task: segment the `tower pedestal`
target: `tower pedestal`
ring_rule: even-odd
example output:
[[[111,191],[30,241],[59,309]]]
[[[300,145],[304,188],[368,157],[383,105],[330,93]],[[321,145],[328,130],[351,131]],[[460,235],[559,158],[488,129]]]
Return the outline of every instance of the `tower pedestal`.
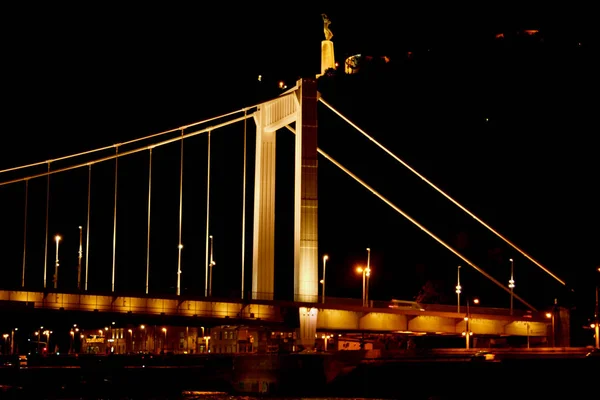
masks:
[[[323,40],[321,46],[321,74],[316,77],[324,75],[327,70],[331,68],[335,69],[335,65],[334,46],[333,42],[330,40]]]
[[[296,343],[305,347],[306,348],[311,348],[314,346],[316,339],[316,331],[318,310],[315,308],[300,307],[299,310],[300,326],[297,337]]]

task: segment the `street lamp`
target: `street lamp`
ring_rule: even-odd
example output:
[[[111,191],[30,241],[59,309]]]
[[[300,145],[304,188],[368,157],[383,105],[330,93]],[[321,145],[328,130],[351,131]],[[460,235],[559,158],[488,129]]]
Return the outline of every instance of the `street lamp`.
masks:
[[[366,279],[366,286],[365,305],[368,306],[369,302],[368,300],[369,286],[370,268],[370,252],[371,252],[370,248],[367,248],[367,260]]]
[[[163,327],[162,330],[164,333],[164,343],[163,350],[164,348],[163,352],[166,352],[167,348],[167,329]]]
[[[598,350],[600,347],[600,329],[599,306],[599,287],[598,283],[596,284],[595,297],[595,322],[594,326],[595,334],[595,346]],[[600,265],[596,270],[600,273]],[[599,278],[597,275],[596,280],[596,282],[598,282]]]
[[[37,344],[36,353],[39,354],[40,352],[40,340],[41,336],[39,331],[35,331],[34,334],[34,335],[36,338]]]
[[[362,274],[363,282],[363,287],[362,285],[363,290],[362,295],[362,302],[363,308],[367,306],[368,293],[367,295],[368,288],[367,283],[367,279],[370,274],[370,269],[359,267],[357,267],[356,271]]]
[[[362,274],[362,306],[366,305],[365,304],[365,286],[366,288],[365,281],[366,277],[365,276],[365,272],[366,270],[361,267],[357,267],[356,270],[358,273]]]
[[[181,268],[181,257],[183,246],[184,245],[180,243],[178,246],[178,262],[177,281],[176,293],[179,297],[180,293],[180,290],[181,274],[182,273]]]
[[[16,326],[11,332],[11,354],[14,354],[15,352],[14,340],[15,332],[19,330],[18,329]]]
[[[54,287],[56,290],[57,286],[58,277],[59,257],[59,243],[61,239],[61,235],[57,235],[55,236],[56,246],[56,255],[55,266],[54,283]]]
[[[81,277],[82,257],[83,254],[82,249],[82,226],[79,226],[79,241],[78,262],[78,275],[77,286],[78,290],[81,290]]]
[[[50,334],[53,332],[49,330],[45,330],[43,333],[45,336],[46,334],[46,348],[48,353],[50,353],[50,349],[49,342]]]
[[[326,263],[328,259],[328,257],[329,256],[325,255],[323,257],[323,279],[321,280],[322,286],[323,284],[322,293],[322,303],[325,303],[325,286],[326,280],[325,282],[326,276]]]
[[[132,329],[128,329],[129,337],[129,342],[131,342],[131,351],[134,352],[135,350],[133,339],[133,331]],[[128,344],[126,341],[126,353],[128,349]]]
[[[511,265],[511,276],[510,278],[508,287],[510,288],[510,295],[511,293],[510,300],[510,315],[513,315],[513,307],[514,289],[515,285],[514,276],[514,265],[512,257],[509,261],[510,261]]]
[[[457,279],[456,291],[457,295],[457,312],[460,313],[460,295],[462,287],[461,288],[460,281],[460,270],[461,266],[458,266]]]
[[[6,332],[4,335],[3,333],[4,342],[4,346],[1,353],[6,354],[9,352],[7,351],[8,345],[8,338],[9,336]]]
[[[208,293],[209,296],[212,296],[212,287],[213,271],[213,267],[216,263],[213,259],[213,244],[214,240],[212,235],[209,236],[210,242],[210,254],[209,256],[210,260],[209,264],[210,270],[209,288]]]
[[[74,337],[75,333],[74,330],[71,329],[69,333],[70,333],[70,339],[69,352],[67,353],[71,354],[75,351],[73,350],[74,344]]]
[[[146,351],[147,343],[147,336],[145,328],[145,325],[142,324],[140,327],[141,331],[142,329],[143,341],[143,347],[142,351],[144,352]]]
[[[557,342],[556,337],[557,330],[556,323],[556,315],[559,310],[558,304],[558,300],[556,297],[554,300],[554,304],[551,311],[546,313],[546,317],[551,319],[552,342],[552,347],[556,347]]]
[[[468,297],[466,301],[467,311],[465,318],[464,316],[465,326],[465,330],[463,333],[464,337],[465,335],[466,345],[467,351],[470,347],[470,338],[472,334],[470,327],[470,305]]]
[[[332,338],[331,337],[331,335],[322,335],[322,339],[324,339],[324,351],[327,352],[328,348],[328,339]]]

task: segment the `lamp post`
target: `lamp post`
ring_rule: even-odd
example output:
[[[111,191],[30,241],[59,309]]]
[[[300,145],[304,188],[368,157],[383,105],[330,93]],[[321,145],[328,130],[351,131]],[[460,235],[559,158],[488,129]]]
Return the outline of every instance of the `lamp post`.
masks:
[[[509,261],[510,261],[511,265],[511,276],[510,278],[508,287],[510,288],[510,315],[513,315],[513,307],[514,289],[515,285],[514,276],[514,265],[512,257]]]
[[[324,351],[327,352],[328,348],[328,339],[332,336],[330,335],[322,335],[322,339],[324,339]]]
[[[552,336],[552,347],[556,347],[556,326],[555,315],[557,311],[557,307],[558,301],[555,297],[554,302],[554,304],[552,310],[551,316]]]
[[[209,263],[210,271],[209,286],[208,295],[212,297],[212,287],[213,271],[213,267],[216,263],[213,259],[213,236],[211,235],[209,236],[210,242],[210,252],[209,259],[210,259]]]
[[[465,330],[463,333],[465,337],[466,343],[466,350],[470,349],[470,337],[472,333],[470,329],[470,312],[469,299],[467,298],[466,302],[467,312],[465,318],[464,316],[465,326]]]
[[[182,274],[181,267],[181,258],[183,246],[184,245],[180,243],[179,245],[178,243],[178,262],[177,281],[176,293],[179,297],[180,294],[181,278],[181,272]]]
[[[460,270],[461,266],[458,266],[457,279],[456,291],[457,295],[457,312],[460,313],[460,295],[462,287],[461,288],[460,281]]]
[[[40,337],[41,339],[40,331],[35,331],[34,333],[34,337],[35,335],[37,341],[36,352],[38,355],[40,352]]]
[[[356,271],[362,274],[362,278],[363,282],[362,289],[363,293],[362,294],[362,303],[363,307],[369,306],[368,305],[368,279],[371,273],[370,268],[357,267]]]
[[[6,333],[4,334],[3,335],[4,341],[4,345],[2,349],[2,354],[8,354],[7,347],[8,349],[8,339],[9,335]]]
[[[72,354],[73,353],[74,341],[74,337],[75,333],[73,329],[71,329],[69,333],[70,333],[70,338],[69,349],[68,354]]]
[[[164,333],[164,339],[163,352],[166,352],[167,348],[167,329],[163,327],[162,330]]]
[[[366,279],[366,269],[365,269],[361,267],[357,267],[356,271],[362,274],[362,305],[364,308],[365,304],[365,299]]]
[[[78,267],[77,271],[78,271],[77,285],[77,289],[81,291],[81,278],[82,258],[83,253],[82,250],[82,226],[79,226],[79,240],[78,261]]]
[[[14,328],[11,332],[11,354],[15,355],[15,350],[14,341],[15,331],[18,331],[18,328]]]
[[[56,290],[57,286],[58,277],[59,257],[59,243],[61,239],[61,235],[57,235],[55,236],[56,246],[56,255],[55,266],[54,283],[54,287]]]
[[[595,295],[595,324],[594,328],[595,332],[595,347],[600,350],[600,329],[599,306],[599,287],[597,282],[596,286]],[[596,270],[600,273],[600,265]],[[596,280],[598,283],[598,277],[597,275]]]
[[[369,288],[370,268],[370,252],[371,252],[370,248],[367,248],[367,268],[365,273],[366,275],[366,289],[365,302],[365,306],[368,306],[369,304],[368,293],[369,295]]]
[[[49,342],[50,334],[53,332],[49,330],[46,330],[42,333],[46,335],[46,348],[47,353],[50,353],[50,349]]]
[[[328,257],[329,256],[325,255],[323,257],[323,279],[321,280],[322,286],[323,284],[322,291],[322,303],[325,303],[325,293],[326,273],[326,263],[328,259]]]
[[[135,348],[133,338],[133,331],[132,329],[128,329],[129,337],[129,342],[131,342],[131,351],[134,352]],[[126,350],[125,348],[126,354],[128,351],[128,343],[126,340]]]
[[[143,340],[142,351],[145,352],[147,347],[147,333],[146,335],[145,325],[142,324],[140,327],[141,331],[142,329]]]

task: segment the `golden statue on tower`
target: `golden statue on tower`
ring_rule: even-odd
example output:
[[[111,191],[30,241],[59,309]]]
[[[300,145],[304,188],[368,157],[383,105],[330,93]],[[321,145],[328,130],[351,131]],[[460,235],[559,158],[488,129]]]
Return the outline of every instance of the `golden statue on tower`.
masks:
[[[333,44],[331,40],[333,34],[329,28],[331,22],[326,14],[321,14],[323,20],[324,26],[325,40],[322,41],[321,48],[321,73],[317,74],[317,78],[325,74],[326,71],[330,69],[335,69],[335,60]]]
[[[331,22],[327,16],[326,14],[322,14],[321,13],[324,24],[324,28],[325,38],[328,42],[333,37],[333,33],[332,32],[329,28],[329,26],[331,23]]]

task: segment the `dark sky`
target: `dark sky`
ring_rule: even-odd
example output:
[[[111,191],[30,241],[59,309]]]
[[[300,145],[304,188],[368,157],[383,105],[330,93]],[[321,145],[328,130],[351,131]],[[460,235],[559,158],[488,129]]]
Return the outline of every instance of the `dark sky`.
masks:
[[[600,264],[596,127],[597,43],[585,9],[508,9],[501,6],[478,9],[421,10],[382,3],[358,8],[310,7],[282,10],[245,4],[210,8],[160,5],[116,8],[49,5],[7,11],[3,30],[2,119],[4,132],[0,153],[0,169],[46,160],[147,135],[242,108],[273,92],[276,80],[285,79],[290,86],[299,77],[312,78],[320,69],[320,41],[324,39],[321,12],[330,16],[337,61],[353,54],[391,57],[390,67],[353,80],[337,78],[321,86],[324,98],[426,177],[569,284],[568,290],[416,178],[319,105],[319,145],[392,200],[397,205],[505,285],[509,277],[509,258],[515,258],[516,292],[535,306],[548,307],[554,298],[588,308],[593,300],[594,269]],[[320,254],[329,253],[327,292],[332,296],[360,297],[360,280],[352,272],[353,265],[366,261],[366,246],[372,249],[373,274],[371,299],[412,298],[427,280],[442,282],[442,290],[453,300],[458,259],[324,160],[320,161]],[[123,199],[129,187],[135,199],[121,200],[119,216],[139,215],[119,224],[119,270],[137,262],[137,272],[145,269],[145,187],[147,176],[146,155],[121,167]],[[56,178],[53,195],[54,212],[50,232],[72,231],[71,240],[65,239],[65,252],[77,253],[77,225],[85,224],[87,170],[71,178]],[[0,199],[14,199],[3,208],[5,259],[18,281],[22,255],[22,216],[21,187],[0,188]],[[240,240],[223,221],[240,221],[226,206],[238,187],[235,178],[229,189],[214,190],[215,256],[223,264],[235,265]],[[112,165],[105,167],[103,186],[93,189],[105,204],[95,215],[109,235],[94,245],[104,258],[95,261],[107,280],[111,269]],[[45,187],[45,182],[32,183],[30,245],[31,263],[39,265],[43,233]],[[163,157],[168,166],[156,168],[157,190],[172,193],[169,200],[156,200],[157,208],[171,209],[178,199],[178,148]],[[468,294],[489,298],[489,305],[507,307],[509,296],[466,265],[460,277]],[[215,188],[241,167],[241,152],[230,162],[227,144],[239,151],[240,145],[215,136]],[[203,279],[204,221],[189,223],[183,232],[198,244],[185,261],[189,279]],[[157,215],[155,247],[177,240],[177,212]],[[277,275],[290,286],[289,241],[280,233]],[[223,269],[215,272],[215,286],[225,294],[239,289],[239,273]],[[202,176],[186,204],[187,219],[202,218]],[[292,140],[282,133],[278,165],[287,173],[292,155],[282,151]],[[205,161],[190,148],[186,168],[197,173]],[[283,233],[289,228],[289,203],[280,206]],[[175,262],[177,251],[165,250],[157,263]],[[172,288],[174,275],[164,272],[157,285]],[[128,273],[128,281],[139,290],[139,274]],[[525,29],[540,30],[534,38],[523,34]],[[283,200],[290,194],[280,182]],[[503,32],[506,38],[496,41],[495,34]],[[265,77],[261,87],[257,82],[258,73]],[[64,261],[65,271],[76,261]]]

